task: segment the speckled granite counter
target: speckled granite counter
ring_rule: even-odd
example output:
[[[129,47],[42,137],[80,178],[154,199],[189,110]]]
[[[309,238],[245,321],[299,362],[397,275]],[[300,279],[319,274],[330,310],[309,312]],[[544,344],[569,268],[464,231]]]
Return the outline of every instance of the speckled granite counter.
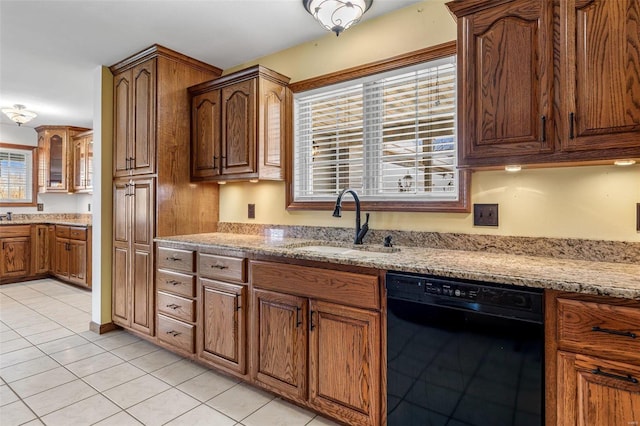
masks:
[[[35,224],[52,224],[74,226],[92,226],[92,216],[89,214],[67,214],[61,213],[45,214],[14,214],[12,220],[0,219],[0,226],[12,225]]]
[[[308,251],[304,246],[332,244],[352,248],[348,243],[337,243],[333,240],[320,240],[293,238],[286,238],[277,233],[273,235],[252,235],[228,233],[210,233],[160,238],[155,240],[165,246],[200,250],[219,251],[230,250],[242,254],[266,255],[375,268],[379,269],[431,274],[456,278],[480,280],[492,282],[635,299],[640,300],[640,264],[601,262],[473,251],[397,246],[398,251],[392,252],[349,250],[341,254]],[[379,250],[378,246],[371,249]]]

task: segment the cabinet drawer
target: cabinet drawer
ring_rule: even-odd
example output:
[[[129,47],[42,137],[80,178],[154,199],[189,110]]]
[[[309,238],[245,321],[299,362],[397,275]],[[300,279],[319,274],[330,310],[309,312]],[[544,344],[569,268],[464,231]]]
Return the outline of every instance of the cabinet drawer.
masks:
[[[162,268],[186,272],[194,272],[194,252],[190,251],[170,248],[166,248],[158,247],[158,253],[157,264],[158,268]]]
[[[69,228],[69,237],[70,239],[86,241],[87,237],[87,229],[82,227],[73,227]]]
[[[161,292],[157,292],[157,307],[158,311],[181,320],[191,322],[195,321],[195,312],[193,300],[180,297]]]
[[[171,319],[162,315],[158,315],[157,336],[159,340],[186,351],[194,354],[194,332],[195,326]]]
[[[55,228],[55,233],[56,237],[65,238],[69,238],[70,234],[70,227],[66,226],[56,225]]]
[[[640,309],[631,307],[592,302],[564,299],[558,299],[558,345],[560,349],[580,353],[592,354],[600,357],[640,364]]]
[[[165,291],[186,297],[195,297],[196,293],[195,280],[194,276],[163,270],[158,270],[156,276],[156,289]]]
[[[31,235],[31,225],[0,225],[0,234],[2,238],[17,237],[27,237]]]
[[[246,282],[246,259],[242,258],[229,257],[198,253],[198,272],[200,276],[210,278],[228,280],[239,282]]]

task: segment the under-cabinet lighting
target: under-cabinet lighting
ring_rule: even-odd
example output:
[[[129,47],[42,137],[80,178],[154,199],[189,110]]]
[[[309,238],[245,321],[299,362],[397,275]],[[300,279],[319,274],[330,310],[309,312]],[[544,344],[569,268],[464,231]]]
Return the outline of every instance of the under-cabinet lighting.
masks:
[[[621,160],[616,160],[614,161],[614,165],[619,166],[630,166],[635,164],[636,162],[635,160],[629,159],[619,159]]]
[[[521,165],[506,165],[505,167],[505,171],[510,172],[517,172],[521,171],[522,168]]]
[[[224,181],[218,181],[218,184],[220,185],[224,185],[228,182]]]
[[[252,183],[257,183],[260,181],[257,179],[250,179],[249,182]]]

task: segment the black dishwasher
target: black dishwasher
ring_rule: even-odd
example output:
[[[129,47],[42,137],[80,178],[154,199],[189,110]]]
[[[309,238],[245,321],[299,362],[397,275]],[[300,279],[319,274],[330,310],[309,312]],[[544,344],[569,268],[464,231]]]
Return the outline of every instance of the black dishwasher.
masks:
[[[387,272],[386,279],[388,308],[387,327],[387,400],[388,426],[513,426],[544,425],[544,363],[543,290],[489,283],[399,272]]]

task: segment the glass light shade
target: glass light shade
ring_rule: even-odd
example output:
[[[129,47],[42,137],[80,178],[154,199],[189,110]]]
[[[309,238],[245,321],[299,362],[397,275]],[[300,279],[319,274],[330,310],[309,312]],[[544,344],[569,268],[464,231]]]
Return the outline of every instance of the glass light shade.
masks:
[[[522,168],[521,165],[506,165],[505,167],[505,171],[510,172],[517,172],[521,171]]]
[[[38,115],[31,111],[26,110],[24,105],[20,105],[16,104],[11,108],[3,108],[2,112],[6,115],[19,126],[26,123],[30,121]]]
[[[371,7],[373,0],[303,0],[303,4],[306,10],[326,29],[334,32],[338,35],[359,21],[364,13]]]
[[[621,160],[616,160],[614,161],[614,165],[619,166],[630,166],[635,164],[636,162],[635,160],[631,159],[619,159]]]

